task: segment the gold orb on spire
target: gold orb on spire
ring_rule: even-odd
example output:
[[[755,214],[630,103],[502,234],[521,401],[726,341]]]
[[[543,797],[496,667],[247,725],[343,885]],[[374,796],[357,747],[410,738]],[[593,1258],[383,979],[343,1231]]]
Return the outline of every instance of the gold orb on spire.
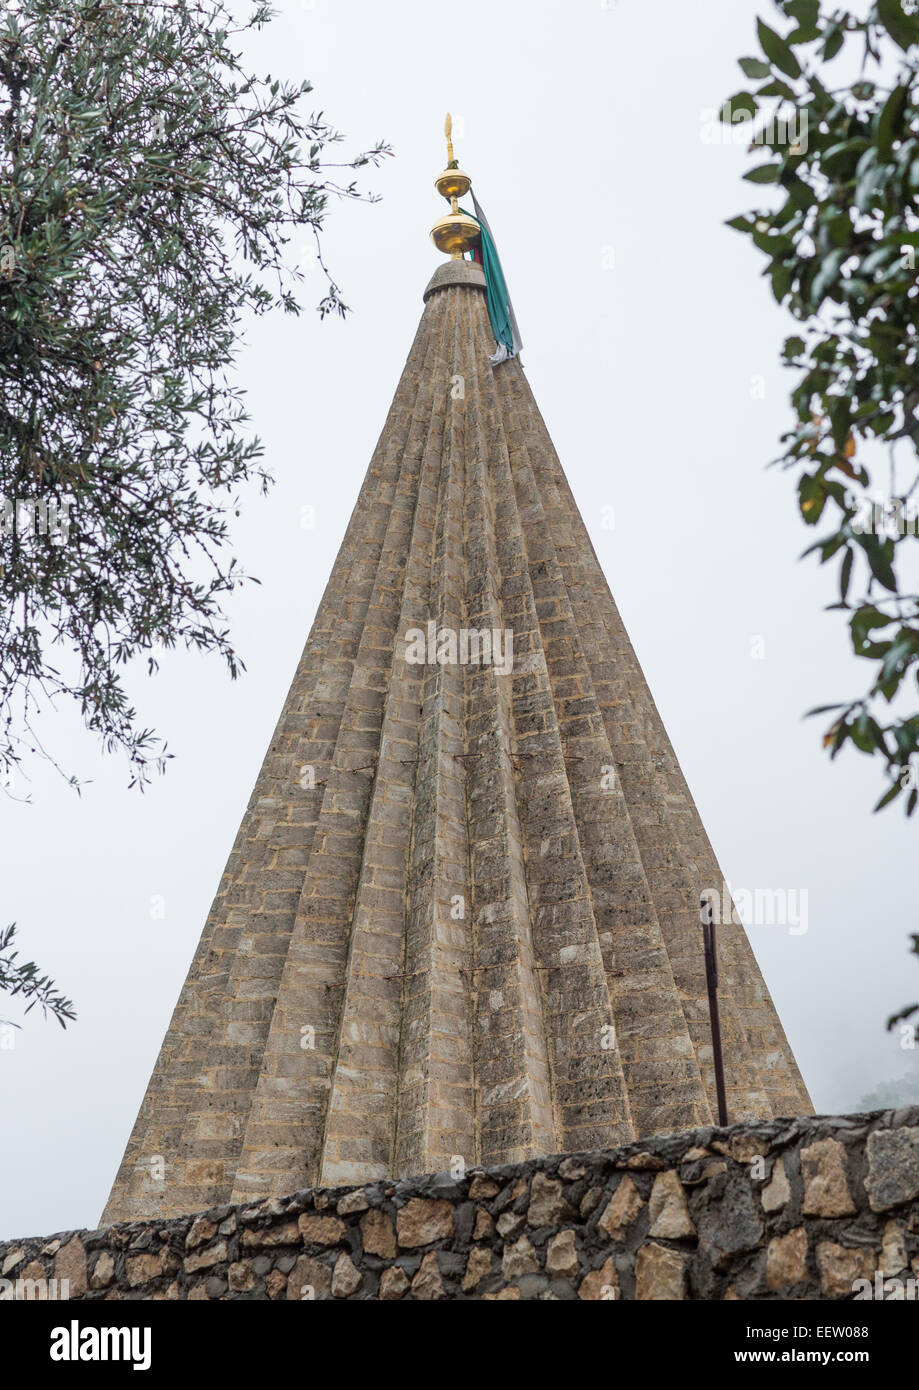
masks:
[[[454,155],[452,140],[452,117],[448,112],[445,122],[445,133],[447,141],[447,167],[435,181],[436,190],[451,204],[451,213],[437,221],[431,231],[431,236],[438,249],[456,259],[462,259],[464,252],[471,249],[479,241],[480,233],[479,227],[475,220],[458,208],[457,199],[465,194],[471,186],[471,177],[460,169]]]

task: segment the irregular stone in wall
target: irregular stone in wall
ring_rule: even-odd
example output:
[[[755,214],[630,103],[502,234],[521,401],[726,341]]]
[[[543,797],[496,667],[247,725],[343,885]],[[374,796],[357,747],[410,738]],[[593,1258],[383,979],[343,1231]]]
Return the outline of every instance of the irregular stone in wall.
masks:
[[[201,1250],[186,1257],[184,1263],[185,1273],[191,1273],[206,1268],[211,1268],[216,1264],[227,1259],[227,1249],[226,1242],[222,1240],[212,1246]]]
[[[868,1173],[864,1181],[872,1211],[885,1211],[919,1196],[919,1127],[902,1127],[891,1129],[875,1129],[867,1138]]]
[[[808,1277],[806,1258],[808,1245],[806,1229],[799,1227],[783,1236],[773,1238],[767,1247],[766,1270],[766,1286],[773,1291],[778,1291],[806,1281]]]
[[[96,1290],[104,1288],[112,1282],[115,1272],[115,1263],[111,1254],[107,1251],[103,1251],[97,1258],[89,1280],[89,1287]]]
[[[327,1298],[331,1292],[332,1274],[327,1265],[309,1256],[301,1256],[296,1262],[286,1282],[288,1300],[319,1300]],[[273,1269],[268,1281],[270,1285],[273,1276],[279,1275],[279,1271]]]
[[[770,1181],[761,1189],[761,1200],[764,1210],[769,1213],[779,1210],[787,1204],[791,1195],[791,1190],[783,1159],[781,1156],[776,1159]]]
[[[599,1219],[597,1223],[598,1228],[612,1240],[619,1242],[624,1240],[629,1228],[636,1219],[644,1204],[644,1200],[630,1177],[624,1176]]]
[[[883,1234],[881,1256],[878,1267],[884,1275],[889,1276],[897,1275],[906,1268],[908,1261],[903,1231],[895,1221],[888,1221],[885,1226]]]
[[[399,1245],[405,1248],[416,1248],[453,1235],[454,1231],[453,1207],[447,1200],[432,1200],[414,1197],[397,1211],[397,1232]]]
[[[528,1216],[529,1225],[535,1227],[558,1225],[577,1218],[577,1213],[563,1195],[562,1182],[548,1178],[544,1173],[536,1172],[532,1180]]]
[[[713,1180],[720,1185],[713,1189],[708,1203],[697,1216],[700,1245],[716,1270],[725,1269],[737,1255],[757,1248],[762,1241],[763,1225],[754,1205],[753,1193],[748,1177],[738,1174],[721,1187],[723,1180],[720,1174]]]
[[[160,1257],[149,1254],[141,1254],[134,1256],[129,1256],[126,1261],[126,1272],[128,1285],[133,1288],[138,1287],[158,1277],[163,1272]]]
[[[402,1298],[410,1285],[409,1279],[403,1268],[392,1266],[383,1271],[380,1282],[379,1297],[381,1301],[395,1301]]]
[[[612,1259],[610,1257],[600,1269],[587,1274],[581,1282],[578,1291],[578,1297],[585,1301],[609,1301],[619,1298],[620,1288],[618,1273]]]
[[[303,1213],[298,1220],[298,1230],[304,1244],[318,1244],[326,1246],[333,1246],[340,1243],[344,1239],[345,1227],[343,1222],[339,1217],[315,1213]]]
[[[549,1242],[546,1257],[546,1269],[550,1274],[562,1276],[573,1276],[578,1272],[579,1260],[574,1231],[569,1229],[555,1235]]]
[[[337,1298],[346,1298],[357,1292],[363,1283],[363,1275],[356,1267],[348,1254],[342,1252],[336,1261],[333,1272],[331,1287],[333,1296]]]
[[[191,1250],[211,1240],[217,1234],[217,1224],[202,1214],[194,1220],[187,1235],[185,1243],[187,1249]]]
[[[647,1243],[638,1250],[635,1267],[635,1298],[642,1301],[681,1300],[685,1299],[687,1256],[681,1252],[662,1245]]]
[[[411,1288],[411,1298],[425,1301],[442,1299],[446,1296],[436,1251],[430,1251],[422,1260],[418,1270],[412,1281]]]
[[[369,1253],[388,1259],[394,1258],[397,1251],[396,1237],[392,1222],[387,1213],[378,1209],[371,1209],[361,1218],[360,1225],[365,1253]]]
[[[823,1241],[817,1245],[816,1257],[821,1283],[821,1291],[826,1298],[852,1298],[856,1279],[873,1280],[876,1266],[876,1257],[872,1251],[863,1249],[851,1249],[829,1241]]]
[[[88,1288],[86,1251],[80,1239],[75,1236],[56,1253],[54,1263],[54,1276],[60,1289],[62,1280],[67,1282],[67,1296],[72,1299],[81,1297]]]
[[[654,1181],[649,1203],[650,1228],[648,1233],[651,1237],[674,1240],[695,1239],[696,1231],[691,1218],[685,1193],[677,1173],[673,1170],[668,1170],[657,1175]]]
[[[491,1273],[493,1262],[492,1252],[488,1248],[482,1247],[474,1247],[469,1254],[461,1286],[464,1292],[472,1292],[484,1278]]]
[[[845,1168],[845,1148],[839,1141],[829,1138],[812,1143],[801,1150],[801,1164],[804,1187],[803,1211],[805,1215],[816,1215],[826,1217],[852,1216],[856,1210],[848,1184]]]
[[[505,1247],[502,1264],[504,1276],[508,1281],[539,1270],[539,1264],[532,1246],[525,1234],[515,1243]]]

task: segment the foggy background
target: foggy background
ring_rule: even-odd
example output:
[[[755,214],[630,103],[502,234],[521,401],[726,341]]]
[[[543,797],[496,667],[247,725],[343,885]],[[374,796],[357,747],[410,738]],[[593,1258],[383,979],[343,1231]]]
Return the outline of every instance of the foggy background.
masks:
[[[32,804],[0,798],[0,923],[18,922],[21,944],[75,1001],[79,1020],[64,1031],[34,1010],[0,1055],[0,1239],[96,1224],[423,309],[421,293],[441,258],[427,234],[445,208],[432,183],[444,164],[443,113],[453,111],[457,158],[471,176],[496,238],[525,343],[522,360],[723,869],[733,887],[807,890],[808,931],[751,926],[750,937],[818,1111],[846,1110],[882,1083],[911,1079],[918,1061],[884,1030],[887,1015],[919,995],[919,961],[907,954],[914,913],[915,831],[897,805],[874,817],[881,767],[850,752],[830,765],[818,744],[823,722],[801,720],[806,709],[861,693],[872,668],[850,656],[842,616],[821,611],[836,596],[833,576],[798,555],[813,538],[797,517],[791,476],[765,469],[791,416],[778,350],[792,323],[772,302],[757,253],[723,222],[764,196],[739,178],[750,161],[742,146],[707,142],[715,107],[744,84],[735,58],[755,51],[755,13],[774,17],[764,1],[524,0],[387,0],[280,0],[280,16],[246,48],[259,73],[314,82],[313,106],[346,133],[349,155],[387,138],[396,157],[360,177],[383,201],[330,209],[323,252],[353,311],[345,323],[319,321],[320,274],[310,275],[299,320],[278,314],[248,325],[237,369],[277,484],[268,500],[246,496],[234,543],[245,569],[262,580],[236,596],[227,610],[247,674],[234,685],[216,659],[168,653],[155,680],[138,671],[131,688],[141,719],[167,738],[175,759],[144,795],[129,790],[126,763],[103,756],[69,708],[42,726],[55,755],[89,784],[78,798],[46,764],[34,763],[14,791]],[[0,1018],[21,1019],[16,1003],[0,996]]]

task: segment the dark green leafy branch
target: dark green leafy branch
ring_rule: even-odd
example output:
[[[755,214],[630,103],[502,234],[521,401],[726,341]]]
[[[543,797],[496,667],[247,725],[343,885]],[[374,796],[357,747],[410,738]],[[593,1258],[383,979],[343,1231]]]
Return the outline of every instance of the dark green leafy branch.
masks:
[[[19,962],[17,950],[11,946],[16,931],[15,923],[4,929],[0,929],[0,993],[21,997],[28,1002],[24,1012],[28,1014],[37,1004],[46,1016],[50,1013],[63,1027],[76,1018],[72,1001],[61,994],[50,977],[41,974],[35,962]]]
[[[227,525],[244,484],[270,482],[232,374],[242,317],[277,307],[296,314],[302,271],[285,263],[290,237],[308,231],[314,238],[323,283],[320,314],[345,314],[346,306],[323,261],[320,237],[331,201],[365,196],[346,172],[377,162],[389,151],[383,144],[336,165],[328,157],[341,137],[322,115],[303,111],[310,85],[253,76],[238,51],[240,40],[273,14],[262,0],[239,22],[223,0],[11,0],[0,17],[0,780],[6,786],[25,755],[41,749],[34,731],[35,711],[72,699],[107,751],[125,751],[140,786],[168,755],[152,730],[142,726],[125,688],[125,667],[139,657],[154,671],[158,652],[179,645],[221,656],[233,677],[241,668],[221,611],[224,597],[245,579],[235,558],[226,556]]]
[[[904,567],[914,559],[919,520],[919,229],[919,7],[899,0],[877,0],[862,18],[817,0],[776,0],[779,23],[758,22],[759,55],[739,60],[749,84],[725,105],[722,120],[747,122],[757,159],[744,178],[774,190],[775,205],[736,217],[729,224],[747,236],[762,255],[773,295],[801,325],[784,344],[784,363],[798,375],[790,397],[795,423],[782,440],[784,451],[777,463],[796,472],[798,509],[805,525],[830,527],[806,552],[837,567],[839,599],[830,607],[847,613],[851,649],[874,668],[863,694],[810,712],[834,715],[823,741],[833,758],[848,744],[883,763],[887,784],[875,810],[905,794],[906,813],[912,815],[919,799],[919,719],[915,692],[919,677],[919,594],[904,591]],[[834,86],[834,59],[854,51],[860,65],[856,81]],[[879,444],[889,458],[879,477],[874,459]]]

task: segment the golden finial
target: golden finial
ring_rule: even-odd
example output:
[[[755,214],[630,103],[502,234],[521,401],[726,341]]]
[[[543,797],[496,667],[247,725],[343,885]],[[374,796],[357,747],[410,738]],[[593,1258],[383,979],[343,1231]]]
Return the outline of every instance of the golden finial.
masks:
[[[450,202],[452,212],[437,222],[430,233],[438,249],[456,259],[462,259],[464,252],[472,248],[479,239],[480,233],[478,223],[458,208],[457,199],[468,191],[471,185],[471,178],[459,168],[455,158],[452,140],[453,122],[449,111],[445,117],[444,131],[447,143],[447,168],[435,181],[436,190]]]

